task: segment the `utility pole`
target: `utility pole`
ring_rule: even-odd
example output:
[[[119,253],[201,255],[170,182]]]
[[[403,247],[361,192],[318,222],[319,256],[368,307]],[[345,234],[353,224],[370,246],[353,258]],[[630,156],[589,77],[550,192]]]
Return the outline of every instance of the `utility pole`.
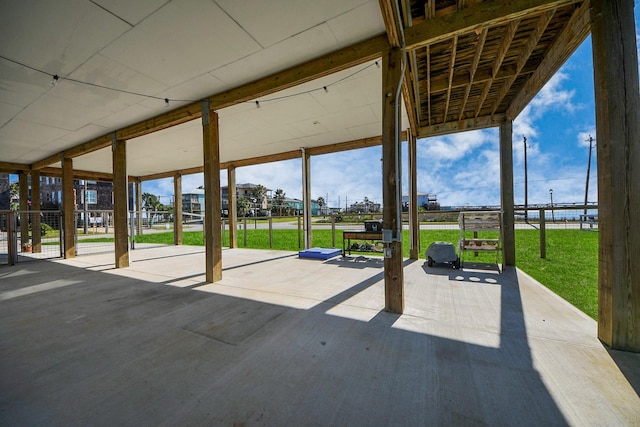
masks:
[[[524,212],[525,222],[528,222],[528,182],[527,159],[527,139],[523,134],[524,152]]]
[[[589,147],[588,164],[586,178],[585,192],[584,211],[584,215],[587,215],[588,193],[589,186],[590,170],[592,154],[593,144],[593,139],[591,135],[589,135]]]

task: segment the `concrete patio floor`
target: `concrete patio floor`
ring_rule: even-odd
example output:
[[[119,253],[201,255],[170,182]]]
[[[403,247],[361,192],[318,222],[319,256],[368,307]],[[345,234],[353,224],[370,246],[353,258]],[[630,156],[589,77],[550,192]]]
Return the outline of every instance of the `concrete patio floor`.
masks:
[[[470,265],[461,271],[443,267],[428,267],[421,261],[405,261],[405,313],[399,316],[384,311],[382,259],[347,258],[324,261],[298,259],[297,253],[238,249],[223,251],[223,281],[204,285],[204,248],[184,246],[143,248],[131,252],[132,267],[114,270],[112,254],[84,256],[69,260],[30,262],[0,269],[0,425],[76,425],[81,426],[146,425],[296,426],[337,425],[359,426],[496,425],[640,425],[640,354],[609,351],[596,339],[596,323],[517,269],[508,269],[500,274],[495,269]]]

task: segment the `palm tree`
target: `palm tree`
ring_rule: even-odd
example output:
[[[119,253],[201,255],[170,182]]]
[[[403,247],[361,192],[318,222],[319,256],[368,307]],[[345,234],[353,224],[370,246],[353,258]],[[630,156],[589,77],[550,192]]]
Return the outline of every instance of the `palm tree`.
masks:
[[[285,194],[283,190],[281,189],[277,189],[273,198],[274,203],[274,209],[276,206],[279,210],[279,215],[282,216],[282,210],[284,206],[285,200]]]
[[[251,194],[253,201],[257,206],[258,210],[261,211],[263,206],[263,202],[267,191],[266,187],[263,186],[259,184],[252,189]]]
[[[251,202],[248,198],[242,197],[241,197],[237,199],[236,204],[239,217],[240,216],[246,216],[246,214],[249,210],[251,206]]]
[[[324,216],[325,212],[324,214],[323,208],[325,205],[326,204],[324,199],[323,197],[319,197],[317,200],[317,203],[319,207],[320,211],[323,215]]]

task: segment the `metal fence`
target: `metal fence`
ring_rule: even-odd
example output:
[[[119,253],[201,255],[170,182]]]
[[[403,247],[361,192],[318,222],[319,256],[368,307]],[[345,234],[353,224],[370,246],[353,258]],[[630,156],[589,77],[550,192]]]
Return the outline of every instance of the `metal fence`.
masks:
[[[75,211],[75,221],[76,227],[75,242],[76,256],[114,252],[115,248],[114,239],[113,210],[85,210],[85,211]]]
[[[61,231],[62,220],[61,211],[0,211],[0,264],[11,264],[42,259],[58,258],[62,256]]]

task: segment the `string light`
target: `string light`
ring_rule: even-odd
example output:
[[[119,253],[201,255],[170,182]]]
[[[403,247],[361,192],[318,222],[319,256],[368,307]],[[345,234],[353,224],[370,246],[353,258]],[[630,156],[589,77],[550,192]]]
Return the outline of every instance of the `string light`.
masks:
[[[68,77],[62,77],[57,74],[51,75],[51,74],[39,69],[1,55],[0,59],[19,65],[23,67],[52,77],[50,85],[55,86],[62,80],[79,84],[95,87],[106,90],[138,96],[146,98],[160,100],[164,102],[165,109],[170,107],[170,101],[181,102],[187,102],[192,103],[201,101],[190,99],[171,99],[153,95],[130,91],[79,80]],[[374,65],[378,68],[380,68],[379,60],[372,63],[334,82],[321,87],[299,92],[267,99],[263,99],[262,102],[266,102],[286,99],[322,90],[328,94],[330,86],[339,84],[365,71]],[[260,108],[260,101],[255,100],[256,108]],[[216,102],[215,97],[210,97],[211,102]]]

